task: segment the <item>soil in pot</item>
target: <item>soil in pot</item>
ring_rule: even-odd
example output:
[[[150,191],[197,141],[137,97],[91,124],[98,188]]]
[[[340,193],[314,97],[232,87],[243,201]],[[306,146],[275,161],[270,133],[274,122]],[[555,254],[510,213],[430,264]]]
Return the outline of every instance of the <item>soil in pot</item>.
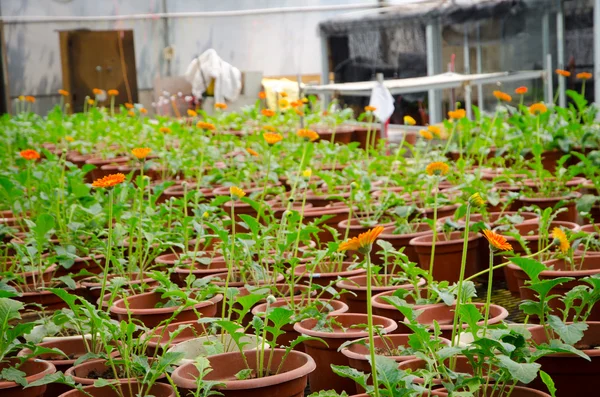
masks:
[[[367,324],[367,316],[363,314],[347,313],[329,316],[327,318],[334,321],[328,329],[317,327],[318,319],[307,319],[295,324],[294,329],[301,334],[321,338],[328,344],[326,346],[322,342],[309,340],[303,342],[306,352],[316,361],[317,371],[309,376],[312,392],[332,389],[339,393],[343,391],[352,392],[356,390],[355,382],[350,379],[339,377],[331,371],[331,364],[340,365],[347,365],[349,360],[337,349],[344,343],[350,340],[362,339],[369,336],[367,330],[362,328],[350,328],[354,325]],[[378,316],[373,316],[373,325],[381,327],[383,332],[387,334],[395,330],[398,325],[392,320]]]
[[[367,313],[367,290],[366,285],[368,276],[364,275],[353,276],[340,281],[336,284],[336,288],[340,290],[344,289],[351,292],[341,294],[341,300],[347,304],[351,313]],[[400,289],[409,290],[413,290],[414,286],[398,275],[381,275],[373,277],[371,288],[373,294]],[[422,278],[417,285],[424,286],[426,281]]]
[[[180,353],[184,354],[183,358],[175,364],[179,366],[195,362],[198,357],[208,357],[217,354],[233,352],[239,352],[240,350],[238,346],[228,333],[221,335],[209,335],[187,340],[169,348],[168,352]],[[257,338],[255,335],[247,334],[240,337],[240,342],[244,344],[242,348],[244,351],[256,349],[257,347],[262,345],[262,338]],[[218,350],[218,353],[214,352]]]
[[[463,232],[451,232],[448,237],[445,233],[438,232],[434,257],[434,266],[432,274],[434,280],[439,281],[447,280],[451,283],[458,281],[460,272],[463,244]],[[410,241],[410,245],[414,247],[419,257],[419,266],[425,270],[429,270],[432,251],[433,239],[433,232],[428,234],[414,238]],[[480,235],[475,233],[470,233],[468,241],[465,275],[467,277],[476,273],[478,266],[478,250]]]
[[[26,361],[17,369],[25,373],[25,380],[29,383],[36,381],[56,372],[56,368],[51,362],[35,359],[31,359]],[[25,389],[20,385],[15,382],[3,380],[0,376],[0,395],[3,397],[42,397],[47,391],[47,386],[45,385]],[[0,372],[8,368],[17,366],[21,361],[17,359],[8,359],[0,364]]]
[[[316,368],[315,361],[308,355],[300,352],[292,351],[282,363],[281,362],[286,351],[282,349],[275,349],[271,365],[268,369],[269,376],[257,377],[257,357],[258,351],[254,350],[244,352],[226,353],[208,357],[212,370],[204,379],[211,381],[218,381],[225,384],[215,388],[226,397],[303,397],[307,382],[307,375],[313,372]],[[198,375],[198,371],[193,363],[178,367],[171,376],[174,382],[182,392],[182,397],[190,396],[196,388],[196,379]],[[242,370],[247,369],[245,362],[249,365],[252,371],[249,379],[237,380],[235,375]],[[265,351],[265,362],[268,362],[269,352]],[[241,355],[245,355],[246,361]],[[281,369],[277,371],[281,363]]]

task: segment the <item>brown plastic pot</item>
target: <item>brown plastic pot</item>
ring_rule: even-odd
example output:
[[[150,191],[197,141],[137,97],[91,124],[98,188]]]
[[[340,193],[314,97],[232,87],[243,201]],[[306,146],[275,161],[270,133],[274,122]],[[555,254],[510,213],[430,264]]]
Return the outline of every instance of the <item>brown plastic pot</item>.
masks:
[[[166,349],[187,340],[203,336],[207,334],[207,323],[199,323],[198,320],[190,320],[192,321],[174,322],[164,326],[157,327],[147,333],[141,334],[140,339],[149,339],[147,343],[148,355],[153,354],[158,348]],[[170,334],[182,326],[186,326],[172,341]]]
[[[92,182],[96,180],[104,177],[112,173],[117,173],[116,167],[114,170],[103,168],[101,167],[108,165],[122,165],[130,160],[130,158],[126,156],[116,157],[108,159],[93,157],[85,160],[85,164],[91,164],[97,167],[85,175],[88,182]]]
[[[316,284],[324,287],[329,285],[334,281],[338,280],[338,278],[345,278],[363,274],[366,273],[366,269],[362,268],[357,268],[349,270],[350,267],[357,265],[351,262],[343,262],[340,268],[340,271],[330,272],[328,268],[331,265],[324,263],[318,263],[312,273],[307,270],[307,265],[297,265],[294,270],[294,275],[297,279],[297,283],[303,283],[308,285],[312,284]],[[331,296],[327,293],[325,293],[329,297]]]
[[[550,197],[546,198],[542,197],[526,197],[522,196],[516,199],[513,206],[515,210],[528,206],[537,206],[542,210],[549,208],[555,208],[559,202],[565,202],[560,208],[566,208],[568,211],[559,213],[555,218],[556,221],[573,222],[577,222],[578,213],[576,207],[576,199],[582,196],[577,192],[572,192],[566,195],[558,197]]]
[[[438,323],[443,338],[450,339],[452,338],[452,331],[454,324],[454,309],[455,305],[449,306],[443,303],[428,305],[421,308],[421,313],[416,319],[417,322],[421,324],[426,325],[433,331],[434,321]],[[490,326],[501,323],[509,314],[506,309],[498,305],[491,304],[490,308],[488,324]],[[485,305],[484,303],[473,303],[481,312],[483,315]],[[484,324],[483,320],[477,323],[480,327]],[[462,324],[462,329],[465,329],[469,326],[466,324]]]
[[[328,142],[332,140],[333,137],[333,143],[347,144],[351,142],[354,134],[355,128],[354,126],[344,125],[340,125],[333,128],[327,126],[323,126],[315,125],[310,128],[319,134],[319,141],[323,140]]]
[[[17,368],[19,370],[25,373],[25,379],[28,384],[39,380],[48,375],[54,374],[56,372],[56,368],[51,362],[35,359],[29,359]],[[24,387],[12,381],[5,381],[0,378],[0,395],[3,397],[42,397],[47,390],[47,386],[45,385],[24,389]],[[8,368],[17,366],[20,362],[17,358],[12,358],[0,363],[0,372]]]
[[[241,280],[237,280],[239,275],[239,271],[233,271],[232,274],[233,280],[230,280],[227,284],[230,288],[242,287],[248,284],[256,286],[265,285],[269,285],[275,283],[279,283],[284,280],[284,276],[281,274],[276,275],[275,280],[270,274],[269,279],[263,280],[255,280],[250,278],[245,281]],[[223,287],[226,285],[227,275],[227,272],[222,272],[203,277],[206,279],[211,279],[212,284]]]
[[[351,313],[367,313],[367,276],[363,274],[357,276],[353,276],[341,281],[337,282],[336,287],[339,291],[343,289],[350,291],[350,293],[341,294],[341,300],[347,304]],[[395,275],[382,275],[377,277],[382,282],[377,285],[375,277],[373,277],[373,281],[371,286],[371,290],[373,294],[389,291],[394,291],[399,289],[410,290],[414,289],[413,284],[390,285]],[[425,279],[420,279],[417,286],[424,286],[426,282]]]
[[[96,274],[100,274],[105,264],[105,259],[104,255],[98,254],[92,256],[78,257],[74,259],[74,263],[71,267],[67,269],[61,266],[58,267],[53,277],[60,277],[65,276],[70,274],[75,275],[79,273],[84,270],[89,273]],[[73,277],[75,281],[80,280],[86,276]]]
[[[410,245],[410,241],[414,238],[426,235],[432,231],[431,227],[426,223],[418,223],[414,225],[416,231],[414,233],[406,234],[393,234],[395,227],[391,226],[385,227],[379,238],[390,243],[396,251],[404,248],[403,252],[408,258],[412,262],[418,263],[418,255],[413,246]]]
[[[72,377],[75,382],[84,386],[93,385],[96,380],[97,379],[89,377],[91,372],[96,372],[97,374],[101,374],[107,371],[113,370],[107,360],[101,359],[96,360],[91,360],[75,366],[71,367],[65,371],[65,375]],[[130,383],[136,380],[128,377],[121,379],[105,379],[106,381],[116,383]]]
[[[164,321],[170,319],[179,308],[178,306],[164,307],[155,307],[159,304],[169,301],[162,298],[160,293],[156,292],[149,292],[131,296],[115,301],[109,310],[116,315],[119,321],[131,321],[128,319],[136,319],[142,322],[147,328],[154,328]],[[179,322],[197,319],[199,315],[206,317],[213,317],[216,313],[217,304],[223,299],[223,294],[218,294],[208,300],[202,301],[197,304],[184,309],[177,314],[173,320]]]
[[[321,207],[316,206],[315,201],[312,202],[313,207],[304,212],[303,223],[307,224],[326,215],[332,215],[323,224],[335,229],[339,222],[348,218],[348,214],[351,209],[346,205],[327,206],[328,202],[320,203],[325,205]],[[318,232],[318,237],[321,244],[326,244],[334,240],[330,231],[326,230],[322,230]]]
[[[324,301],[318,300],[316,306],[321,313],[329,309],[332,309],[326,313],[332,315],[340,314],[348,312],[348,305],[341,301],[337,300],[330,300]],[[295,321],[294,323],[283,325],[282,330],[286,332],[277,338],[277,345],[280,346],[286,347],[290,346],[291,342],[298,338],[300,335],[294,328]],[[253,315],[263,318],[267,305],[265,302],[254,307],[251,311]],[[289,300],[279,299],[276,302],[270,305],[271,308],[280,307],[289,307]],[[305,306],[309,304],[307,298],[300,297],[294,299],[295,304]],[[302,344],[295,346],[295,350],[304,351],[304,346]]]
[[[517,386],[512,387],[506,386],[501,390],[499,390],[493,386],[483,386],[477,390],[488,390],[481,395],[486,396],[498,396],[498,397],[511,395],[509,397],[550,397],[550,395],[542,391],[530,388],[529,387]],[[449,396],[449,395],[445,388],[443,388],[436,391],[438,396]]]
[[[557,389],[556,396],[561,397],[584,396],[595,396],[598,392],[597,380],[600,373],[600,349],[596,348],[600,345],[600,322],[591,321],[586,323],[588,325],[588,329],[584,331],[583,339],[575,346],[583,351],[590,358],[590,362],[572,353],[558,353],[546,355],[535,361],[541,365],[541,369],[550,375]],[[544,391],[548,389],[538,376],[532,383],[528,384],[529,387]]]
[[[109,386],[100,387],[90,386],[83,387],[83,391],[75,389],[60,395],[59,397],[138,397],[141,390],[146,390],[143,395],[150,395],[154,397],[175,397],[175,392],[170,385],[162,383],[154,383],[148,391],[146,386],[141,388],[139,382],[133,382],[129,384],[127,383],[122,384],[121,387],[116,390]]]
[[[311,390],[315,391],[332,389],[339,393],[343,391],[350,392],[356,391],[354,380],[340,377],[334,374],[331,368],[331,364],[338,365],[347,365],[349,360],[337,349],[344,343],[350,340],[360,339],[368,336],[367,330],[351,327],[360,324],[367,324],[368,320],[366,315],[362,314],[347,313],[338,315],[328,316],[334,319],[333,330],[329,332],[314,330],[317,323],[317,319],[307,319],[295,324],[294,329],[300,334],[323,339],[327,344],[314,340],[303,341],[306,353],[315,359],[317,371],[309,376]],[[397,324],[392,320],[378,316],[373,316],[373,325],[381,327],[384,333],[389,333],[397,329]]]
[[[533,254],[539,250],[538,246],[540,241],[539,228],[539,223],[536,221],[528,221],[514,227]],[[504,267],[504,272],[508,290],[515,296],[520,296],[518,282],[514,273],[513,268],[509,268],[510,265]],[[580,227],[576,223],[559,221],[553,221],[549,223],[548,231],[551,232],[553,228],[558,227],[573,231],[578,231]],[[506,234],[505,239],[512,245],[514,254],[522,256],[526,254],[526,250],[521,245],[518,240]],[[494,260],[494,265],[498,265],[505,261],[501,256],[496,256]]]
[[[255,350],[240,352],[224,353],[208,357],[212,370],[203,378],[208,381],[218,381],[224,384],[214,388],[225,397],[303,397],[307,382],[307,376],[316,369],[315,361],[307,354],[295,351],[291,351],[284,361],[278,373],[270,376],[240,380],[235,379],[235,374],[242,370],[247,368],[242,353],[251,369],[256,373],[257,367],[257,356],[259,352]],[[196,390],[197,384],[198,370],[194,364],[190,363],[179,367],[172,374],[173,381],[187,396],[187,391]],[[276,372],[285,354],[285,349],[274,349],[273,359],[270,367],[268,368],[269,372]],[[265,357],[269,356],[269,351],[265,351]],[[265,366],[268,360],[265,358]]]
[[[437,281],[448,280],[450,283],[458,281],[460,272],[463,247],[463,232],[452,232],[447,240],[445,234],[440,232],[437,236],[434,258],[433,279]],[[429,269],[433,243],[433,231],[428,234],[414,238],[410,241],[410,245],[414,247],[418,255],[420,267],[427,270]],[[467,277],[476,273],[478,266],[478,250],[480,235],[475,233],[470,233],[468,238],[466,264],[465,265],[465,276]]]
[[[554,279],[562,277],[572,277],[574,280],[559,285],[551,289],[548,294],[553,295],[564,296],[567,292],[580,285],[590,286],[589,284],[580,280],[586,277],[589,277],[600,274],[600,256],[586,256],[585,258],[580,256],[573,256],[573,262],[579,270],[569,270],[569,264],[563,259],[556,259],[542,262],[550,269],[541,272],[538,277],[541,281]],[[520,297],[524,300],[537,300],[535,291],[526,287],[527,283],[530,279],[526,273],[517,265],[512,263],[508,265],[515,276],[518,284]],[[553,298],[548,303],[548,305],[557,315],[564,316],[559,310],[564,310],[564,304],[557,298]],[[590,321],[600,321],[600,305],[596,304],[592,310],[588,319]],[[573,313],[569,313],[567,320],[571,321]]]
[[[371,364],[369,362],[370,351],[368,346],[369,342],[368,337],[360,340],[346,347],[341,351],[348,359],[348,365],[353,368],[366,374],[372,374]],[[376,349],[382,349],[404,347],[408,347],[410,334],[392,334],[394,335],[374,336],[374,345]],[[413,353],[408,355],[387,355],[385,356],[399,363],[417,358]],[[356,389],[359,394],[365,390],[356,383]],[[442,338],[442,342],[447,345],[450,345],[450,341]],[[372,379],[369,377],[369,384],[372,384]],[[362,340],[365,343],[357,343]]]
[[[86,297],[91,301],[95,302],[100,298],[102,287],[102,280],[98,280],[97,276],[82,279],[78,284],[85,288]],[[131,290],[138,290],[147,289],[158,284],[158,282],[145,274],[143,278],[139,279],[139,273],[131,273],[128,281],[122,287]],[[115,275],[109,275],[108,277],[109,283],[112,278],[119,276]]]
[[[412,330],[404,324],[404,315],[392,305],[383,300],[383,297],[390,296],[396,291],[392,290],[373,295],[372,300],[373,314],[388,318],[393,320],[398,324],[398,328],[392,333],[397,334],[401,334],[412,333]],[[404,298],[408,303],[413,304],[413,309],[417,310],[427,305],[418,305],[414,304],[414,300],[410,295]],[[426,290],[424,289],[419,291],[422,298],[426,295]]]

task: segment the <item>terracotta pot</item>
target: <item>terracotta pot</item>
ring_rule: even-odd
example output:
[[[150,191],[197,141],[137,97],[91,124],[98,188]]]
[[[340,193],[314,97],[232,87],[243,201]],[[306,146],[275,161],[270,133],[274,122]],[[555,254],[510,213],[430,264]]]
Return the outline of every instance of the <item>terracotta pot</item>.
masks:
[[[355,129],[355,127],[346,125],[340,125],[334,128],[327,126],[314,125],[316,126],[311,126],[311,130],[312,129],[320,135],[318,141],[324,140],[330,142],[333,138],[333,142],[341,144],[349,144],[352,140]]]
[[[374,344],[377,354],[382,354],[381,350],[385,351],[384,355],[389,358],[394,360],[399,363],[405,361],[417,358],[414,354],[409,354],[398,355],[391,353],[389,349],[409,350],[409,334],[393,334],[395,335],[374,336]],[[353,368],[366,374],[372,374],[371,364],[369,362],[369,337],[361,339],[364,343],[354,343],[345,348],[341,351],[348,359],[348,365]],[[356,389],[359,394],[365,390],[356,383]],[[451,345],[449,340],[443,339],[442,342],[447,345]],[[372,384],[372,379],[369,377],[369,384]]]
[[[124,384],[121,388],[121,390],[116,390],[109,386],[99,387],[91,386],[87,386],[81,391],[75,389],[60,395],[60,397],[138,397],[140,392],[140,384],[136,382],[129,384]],[[154,397],[175,397],[175,393],[173,389],[170,385],[162,383],[154,383],[149,391],[144,385],[142,390],[145,390],[144,395],[150,395]]]
[[[346,289],[352,293],[345,293],[341,295],[341,300],[347,304],[351,313],[367,313],[367,290],[366,286],[367,280],[367,276],[364,274],[356,276],[353,276],[338,282],[336,286],[338,290]],[[394,277],[400,277],[393,275],[381,275],[373,278],[371,289],[372,293],[376,294],[387,291],[394,291],[398,289],[413,290],[413,285],[409,283],[394,285],[390,285],[393,281]],[[424,286],[426,282],[425,279],[419,279],[418,286]],[[378,279],[380,285],[376,284]]]
[[[169,301],[162,298],[160,293],[156,292],[149,292],[130,296],[126,298],[115,301],[110,309],[111,313],[116,314],[119,321],[130,321],[129,317],[141,321],[147,328],[154,328],[166,320],[170,319],[174,312],[180,308],[176,306],[166,307],[155,307],[159,304]],[[219,294],[207,300],[202,301],[197,304],[184,309],[176,315],[172,321],[177,322],[193,320],[198,318],[198,314],[204,317],[213,317],[216,313],[217,303],[223,299],[223,295]]]
[[[147,343],[148,355],[153,354],[157,349],[161,349],[176,345],[185,341],[207,335],[209,324],[199,323],[197,319],[189,321],[176,322],[171,323],[165,326],[156,327],[152,330],[145,333],[140,336],[140,339],[148,339]],[[171,334],[181,327],[185,327],[174,337],[171,341]]]
[[[37,289],[32,285],[25,286],[21,286],[25,292],[22,292],[19,296],[12,298],[22,303],[26,306],[38,305],[45,311],[51,312],[67,307],[67,304],[59,297],[49,290],[41,290]],[[79,290],[69,290],[69,292],[73,293]],[[51,286],[51,285],[46,285],[46,287]],[[39,311],[39,308],[34,309]]]
[[[187,188],[188,197],[192,197],[199,192],[204,199],[201,201],[211,201],[216,196],[213,192],[215,188],[213,187],[206,187],[198,188],[196,183],[192,182],[187,182],[187,186],[185,186],[181,183],[176,184],[165,189],[157,201],[159,203],[163,203],[173,198],[177,199],[183,197]],[[188,208],[188,215],[193,215],[193,207]]]
[[[27,383],[37,381],[48,375],[54,374],[56,370],[55,366],[48,361],[29,359],[19,366],[19,370],[25,373],[25,379]],[[21,385],[11,381],[5,381],[0,379],[0,394],[3,397],[43,397],[47,390],[47,386],[45,385],[24,389]],[[12,367],[17,366],[20,362],[20,360],[13,358],[0,363],[0,371]]]
[[[404,315],[392,305],[387,302],[382,298],[392,296],[396,290],[389,290],[391,291],[382,292],[377,294],[372,297],[373,314],[394,320],[398,324],[398,328],[392,333],[397,334],[403,334],[412,333],[412,330],[404,324]],[[416,305],[413,296],[407,296],[403,299],[408,303],[412,304],[415,311],[428,305]],[[426,288],[419,291],[421,297],[425,297],[427,293]]]
[[[600,373],[600,349],[596,349],[600,344],[600,322],[587,322],[588,327],[577,347],[590,357],[590,362],[572,353],[559,353],[546,355],[535,361],[541,365],[541,369],[550,375],[557,389],[556,396],[561,397],[584,396],[595,396],[598,391],[597,380]],[[547,389],[539,377],[527,386],[539,390],[546,391]]]
[[[416,223],[414,227],[416,231],[414,233],[406,234],[393,234],[395,227],[391,226],[385,227],[383,232],[381,233],[380,238],[381,239],[388,242],[393,246],[395,250],[400,250],[404,248],[403,252],[408,258],[412,262],[418,263],[418,255],[410,242],[413,238],[426,235],[432,231],[431,227],[426,223]]]
[[[551,173],[555,173],[558,161],[560,160],[560,158],[566,154],[562,151],[557,149],[552,149],[554,150],[550,150],[544,151],[541,155],[541,159],[543,168]],[[531,153],[527,153],[524,157],[526,161],[527,160],[532,160],[536,157]]]
[[[19,280],[21,280],[21,284],[26,285],[40,285],[49,284],[52,280],[54,273],[57,271],[58,267],[56,264],[52,264],[42,271],[35,270],[26,272],[15,273]]]
[[[330,315],[335,315],[348,312],[348,305],[341,301],[337,300],[329,300],[325,301],[317,300],[316,306],[321,313],[325,312]],[[288,346],[301,335],[294,329],[295,322],[284,325],[281,329],[286,332],[277,338],[277,346],[289,347]],[[254,315],[264,319],[264,314],[267,307],[267,303],[263,303],[254,307],[251,312]],[[285,307],[289,308],[289,299],[285,300],[281,299],[270,305],[271,308],[280,307]],[[295,304],[304,307],[309,304],[307,298],[295,298],[294,300]],[[304,346],[302,344],[295,346],[295,350],[304,351]]]
[[[39,343],[38,346],[51,349],[54,348],[58,349],[64,353],[67,357],[60,355],[44,354],[38,357],[50,363],[51,363],[55,369],[54,371],[59,371],[64,372],[69,368],[73,366],[74,362],[82,356],[88,353],[87,347],[82,337],[77,338],[63,339]],[[51,384],[47,385],[46,396],[51,397],[57,396],[71,389],[66,385],[55,383]],[[24,349],[17,354],[22,357],[29,355],[32,353],[30,349]]]
[[[307,285],[316,284],[324,287],[328,286],[340,278],[344,278],[359,275],[366,273],[366,269],[357,267],[358,268],[349,269],[356,266],[356,264],[349,262],[343,262],[338,271],[331,272],[330,270],[331,265],[326,263],[318,263],[312,272],[307,269],[307,265],[298,265],[294,270],[294,276],[296,277],[297,283],[302,283]],[[325,292],[326,297],[332,297],[329,293]]]
[[[87,181],[91,183],[96,180],[104,177],[112,173],[117,173],[116,167],[114,170],[110,169],[102,169],[103,166],[112,164],[113,165],[122,165],[130,160],[130,157],[124,156],[120,157],[117,157],[106,159],[95,157],[90,158],[85,160],[85,164],[90,164],[96,166],[96,168],[90,171],[86,176]]]
[[[112,368],[107,360],[101,359],[97,360],[91,360],[71,367],[65,371],[65,375],[70,376],[74,379],[76,383],[85,386],[93,385],[96,380],[98,375],[104,374],[106,371],[112,375]],[[103,378],[107,381],[117,383],[130,383],[135,381],[135,379],[129,378],[118,379],[110,378]],[[90,377],[90,373],[95,373],[96,376]],[[164,378],[164,375],[160,376]]]
[[[311,203],[313,207],[308,213],[330,205],[337,205],[349,199],[351,194],[349,186],[336,186],[336,191],[329,191],[325,189],[318,190],[314,191],[308,191],[306,194],[306,202]],[[347,219],[348,218],[343,218],[339,220]],[[343,207],[347,207],[344,203]]]
[[[514,227],[526,244],[532,253],[539,251],[540,236],[539,233],[539,224],[535,221],[527,221],[522,224],[513,226]],[[503,268],[508,290],[515,296],[519,296],[519,286],[515,275],[512,268],[507,266]],[[575,223],[559,221],[550,222],[548,229],[550,233],[553,228],[558,227],[573,231],[578,231],[580,226]],[[516,239],[510,236],[505,235],[506,240],[513,246],[513,252],[517,255],[524,256],[527,252]],[[498,265],[506,261],[500,256],[496,256],[494,259],[494,265]]]
[[[359,148],[366,149],[367,136],[370,135],[371,143],[372,146],[373,138],[375,139],[375,145],[377,145],[380,139],[381,135],[381,128],[377,125],[373,124],[372,126],[364,125],[355,125],[353,134],[352,141],[359,142]],[[369,133],[370,129],[370,134]]]
[[[413,359],[400,362],[398,366],[400,370],[406,371],[410,370],[413,374],[418,371],[423,370],[433,371],[437,376],[430,381],[434,385],[442,385],[442,379],[436,369],[430,367],[430,365],[426,360],[418,358]],[[454,371],[458,373],[469,374],[473,375],[473,368],[466,356],[459,355],[454,357],[455,361]],[[415,379],[414,377],[413,382],[419,384],[424,384],[425,382],[423,378],[419,377],[417,372]],[[448,359],[447,358],[446,363],[448,365]]]
[[[75,258],[72,266],[67,269],[59,265],[53,277],[60,277],[68,275],[73,275],[74,280],[80,280],[87,276],[74,276],[84,270],[87,272],[94,274],[100,274],[105,264],[105,259],[104,255],[98,254],[92,254],[91,256],[79,257]]]
[[[283,363],[279,373],[269,376],[244,380],[236,380],[235,375],[240,371],[247,368],[242,355],[246,356],[246,360],[252,370],[257,371],[257,350],[241,352],[226,353],[208,357],[212,370],[204,379],[210,381],[221,381],[224,385],[215,387],[224,397],[303,397],[307,382],[307,375],[313,372],[316,367],[315,362],[309,355],[295,351],[291,351]],[[189,395],[189,391],[196,389],[196,380],[199,372],[193,363],[176,368],[172,375],[173,382],[183,391],[182,397]],[[285,350],[275,348],[272,362],[269,371],[275,372],[284,356]]]
[[[527,212],[523,211],[519,212],[513,211],[506,211],[502,212],[489,212],[486,220],[482,214],[472,213],[470,217],[470,224],[472,225],[478,222],[484,222],[493,228],[503,224],[501,221],[507,217],[512,216],[520,216],[523,220],[518,224],[525,222],[533,223],[539,219],[539,215],[532,212]],[[449,217],[439,218],[439,224],[443,225],[447,219],[455,222],[464,227],[465,221],[463,217],[459,220],[454,219],[454,215]]]
[[[323,224],[335,229],[339,222],[348,218],[348,214],[351,209],[346,205],[330,206],[316,207],[314,202],[312,202],[313,207],[305,211],[303,219],[303,223],[307,224],[329,214],[331,217],[324,221]],[[317,233],[320,243],[324,245],[334,240],[330,231],[323,229]]]
[[[586,277],[589,277],[600,274],[600,256],[594,256],[585,257],[577,256],[573,256],[573,262],[578,270],[570,270],[569,264],[563,259],[556,259],[542,262],[550,269],[542,271],[539,275],[540,281],[549,280],[564,277],[571,277],[576,279],[555,287],[550,290],[549,295],[556,295],[563,296],[570,290],[579,285],[589,286],[589,284],[580,280]],[[512,263],[508,265],[516,277],[519,289],[521,299],[533,300],[537,302],[536,293],[526,286],[530,280],[527,274],[518,266]],[[548,302],[549,307],[554,311],[554,314],[564,316],[559,310],[564,310],[564,305],[557,297]],[[595,305],[590,314],[588,321],[600,321],[600,305]],[[571,321],[573,313],[568,316],[568,320]]]
[[[595,244],[589,244],[586,248],[587,239],[584,238],[580,244],[576,246],[574,251],[574,255],[579,256],[600,256],[600,248],[598,248],[598,239],[600,235],[598,231],[600,230],[600,223],[590,224],[581,227],[579,231],[590,234],[590,242]]]
[[[364,329],[350,328],[354,325],[367,324],[367,316],[363,314],[346,313],[337,315],[329,316],[335,320],[332,332],[313,330],[317,324],[317,319],[307,319],[295,324],[294,329],[301,334],[323,339],[328,345],[318,341],[310,340],[303,342],[306,353],[315,359],[317,371],[309,376],[311,391],[328,390],[332,389],[339,393],[343,391],[350,392],[356,391],[354,381],[335,375],[331,369],[331,364],[340,365],[348,365],[348,360],[338,349],[345,341],[360,339],[368,336],[368,332]],[[384,333],[389,333],[397,328],[397,324],[392,320],[378,316],[373,316],[373,325],[381,327]]]
[[[451,283],[458,281],[460,271],[463,246],[463,232],[452,232],[447,240],[444,233],[438,233],[437,238],[434,256],[434,267],[432,276],[434,280],[439,281],[446,280]],[[419,257],[419,264],[421,268],[429,270],[432,251],[433,233],[428,234],[414,238],[410,241],[410,245],[414,247]],[[475,233],[470,233],[468,240],[465,277],[468,277],[476,273],[478,266],[478,250],[480,235]]]
[[[279,283],[284,280],[284,276],[282,274],[278,274],[274,277],[271,273],[268,279],[263,279],[259,280],[255,279],[255,275],[251,274],[246,274],[247,280],[239,280],[240,275],[240,271],[233,271],[232,274],[233,279],[228,282],[228,287],[232,288],[239,287],[243,287],[247,284],[256,286],[261,285],[268,285],[274,283]],[[203,277],[206,279],[212,279],[212,284],[224,287],[226,284],[227,272],[219,273]]]
[[[149,277],[148,278],[146,273],[141,280],[138,273],[132,273],[123,287],[129,290],[134,290],[138,291],[147,290],[151,287],[157,285],[157,281]],[[102,286],[102,281],[95,277],[91,277],[80,280],[79,284],[86,290],[86,298],[92,302],[96,302],[100,298]],[[108,277],[109,283],[111,278],[117,277],[117,275],[109,275]]]
[[[542,198],[534,197],[528,197],[520,196],[514,203],[515,210],[528,206],[537,206],[543,210],[547,208],[555,208],[559,202],[565,202],[560,208],[566,208],[568,211],[559,213],[555,218],[556,221],[577,222],[578,213],[576,207],[576,199],[582,196],[577,192],[573,192],[566,195],[559,197]]]
[[[217,256],[211,257],[207,255],[202,255],[203,253],[199,252],[198,260],[193,261],[190,257],[183,260],[179,260],[180,254],[170,254],[162,255],[156,258],[155,262],[167,268],[174,268],[171,279],[180,286],[185,286],[187,277],[191,274],[197,279],[216,274],[222,273],[227,271],[227,263],[222,256]],[[201,263],[200,260],[211,260],[208,264]]]
[[[415,319],[418,323],[429,326],[433,331],[433,322],[436,321],[439,325],[441,332],[441,336],[448,339],[452,339],[452,332],[454,317],[454,305],[448,306],[441,302],[440,304],[428,305],[419,309],[423,312]],[[509,314],[506,309],[498,305],[491,304],[489,316],[488,325],[493,325],[501,323]],[[473,303],[481,312],[483,316],[485,304],[483,303]],[[484,322],[483,320],[477,323],[481,326],[485,323]],[[462,328],[465,329],[469,326],[463,323]]]

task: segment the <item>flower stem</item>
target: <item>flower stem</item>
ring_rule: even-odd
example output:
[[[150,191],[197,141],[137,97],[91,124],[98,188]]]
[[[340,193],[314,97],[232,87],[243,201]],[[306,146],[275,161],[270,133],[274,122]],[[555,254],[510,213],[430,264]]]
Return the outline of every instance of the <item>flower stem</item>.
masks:
[[[367,265],[366,295],[367,305],[368,326],[369,342],[369,349],[371,365],[372,376],[374,388],[374,397],[379,397],[379,390],[377,378],[377,372],[375,358],[375,354],[373,322],[372,305],[371,301],[372,297],[372,272],[370,255],[371,247],[365,254]]]
[[[459,308],[462,303],[462,294],[468,248],[469,231],[470,223],[471,204],[470,203],[467,205],[465,225],[465,230],[463,242],[463,248],[461,260],[461,265],[459,278],[457,286],[457,296],[455,305],[453,325],[451,343],[453,347],[455,344],[455,338],[458,330],[460,330],[460,325],[456,323],[458,323],[458,316]]]

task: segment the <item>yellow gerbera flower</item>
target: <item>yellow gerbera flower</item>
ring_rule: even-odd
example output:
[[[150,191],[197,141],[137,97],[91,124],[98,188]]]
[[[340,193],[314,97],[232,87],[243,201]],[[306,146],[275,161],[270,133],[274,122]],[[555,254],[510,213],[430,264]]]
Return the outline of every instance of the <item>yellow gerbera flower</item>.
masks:
[[[275,133],[265,133],[264,132],[263,137],[265,140],[269,145],[273,145],[283,140],[283,136],[281,134]]]
[[[555,227],[552,231],[552,236],[554,239],[554,243],[558,245],[559,245],[560,251],[563,253],[569,252],[568,251],[570,247],[570,243],[565,232],[561,229],[559,227]]]
[[[231,186],[230,189],[230,193],[233,199],[237,201],[238,200],[244,197],[247,194],[240,188],[235,186]]]
[[[445,175],[449,172],[449,168],[451,168],[446,163],[438,161],[439,162],[433,162],[427,165],[426,169],[426,173],[431,176],[432,175]]]

